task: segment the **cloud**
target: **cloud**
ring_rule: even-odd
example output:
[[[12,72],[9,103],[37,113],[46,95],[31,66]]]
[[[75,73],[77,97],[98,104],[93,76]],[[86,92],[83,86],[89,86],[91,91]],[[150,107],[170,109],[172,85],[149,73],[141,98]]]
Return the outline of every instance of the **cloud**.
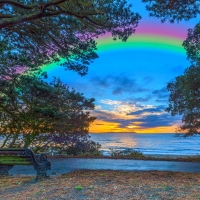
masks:
[[[168,103],[168,100],[167,99],[163,100],[158,99],[156,100],[155,101],[155,102],[160,103]]]
[[[144,79],[144,81],[146,84],[152,82],[153,80],[154,79],[150,76],[145,76]]]
[[[164,113],[160,115],[150,115],[143,117],[139,119],[137,119],[137,122],[142,122],[142,125],[141,123],[140,128],[152,128],[166,126],[170,126],[174,124],[176,124],[174,123],[180,121],[180,116],[173,117],[170,115],[166,113]]]
[[[136,128],[152,127],[171,125],[172,119],[169,114],[168,114],[164,112],[165,107],[166,106],[162,105],[156,107],[151,105],[143,105],[136,103],[129,102],[123,101],[116,101],[107,99],[105,100],[101,100],[101,102],[111,106],[115,104],[115,109],[111,111],[105,110],[100,109],[92,111],[92,115],[96,116],[98,120],[101,120],[107,122],[112,122],[117,123],[119,128],[138,127]]]
[[[167,87],[164,87],[158,90],[154,90],[152,93],[153,96],[157,98],[159,99],[157,100],[163,99],[167,99],[169,97],[169,93],[166,88]]]
[[[148,108],[145,108],[134,112],[128,113],[126,114],[129,115],[141,115],[147,113],[160,113],[164,111],[166,107],[162,105],[160,106]]]
[[[101,103],[111,105],[117,105],[121,104],[121,101],[112,100],[108,99],[104,99],[106,100],[100,100]]]
[[[102,87],[108,89],[108,88],[110,89],[112,94],[115,95],[119,95],[123,93],[131,93],[136,92],[134,93],[148,92],[149,90],[145,88],[144,88],[139,84],[137,83],[135,78],[126,76],[127,75],[121,74],[119,75],[110,75],[103,77],[98,77],[98,76],[90,78],[91,83],[97,87]],[[148,81],[150,79],[149,77]]]
[[[146,96],[144,97],[145,96],[141,97],[131,98],[127,99],[127,100],[135,102],[135,103],[140,102],[147,102],[153,97],[149,95]]]
[[[179,116],[173,117],[169,114],[164,111],[166,107],[165,105],[154,106],[152,105],[142,105],[137,103],[122,101],[117,101],[106,99],[107,100],[102,100],[100,101],[111,106],[114,105],[115,109],[111,111],[101,109],[92,111],[92,115],[97,117],[97,119],[105,122],[114,123],[118,124],[117,128],[125,128],[129,129],[130,127],[134,132],[134,129],[142,129],[151,128],[162,127],[171,126],[180,122],[181,117]]]
[[[90,77],[90,81],[91,81],[93,85],[97,85],[104,88],[108,88],[110,85],[110,81],[108,77],[102,78],[96,76],[91,78]]]
[[[115,121],[118,117],[118,115],[110,111],[111,112],[104,110],[93,110],[95,111],[91,111],[90,113],[95,116],[97,116],[98,119],[102,120],[107,121],[111,120],[113,122],[114,119]]]
[[[180,116],[174,117],[171,116],[167,113],[162,113],[158,115],[157,114],[153,114],[145,116],[141,116],[141,117],[125,119],[126,118],[121,118],[116,114],[111,113],[107,111],[94,111],[94,115],[97,116],[97,119],[100,120],[107,122],[111,122],[118,123],[118,127],[121,128],[128,128],[132,126],[133,128],[135,125],[136,129],[154,128],[158,127],[171,126],[179,122],[180,122]]]
[[[100,105],[95,105],[95,109],[99,109],[98,110],[102,109]]]
[[[119,123],[119,127],[125,127],[129,125],[129,124],[133,122],[133,119],[127,119],[119,118],[121,117],[117,114],[107,111],[93,111],[92,115],[97,116],[98,121],[99,120],[102,120],[108,122],[112,122]]]

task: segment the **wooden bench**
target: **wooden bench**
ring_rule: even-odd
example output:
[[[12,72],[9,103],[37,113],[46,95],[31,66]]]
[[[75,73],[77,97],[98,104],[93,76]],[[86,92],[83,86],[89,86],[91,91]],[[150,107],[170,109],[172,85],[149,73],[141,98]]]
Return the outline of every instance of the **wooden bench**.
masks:
[[[47,156],[44,154],[34,154],[30,149],[14,148],[4,148],[6,149],[0,148],[0,175],[7,176],[9,175],[8,171],[15,165],[33,165],[33,166],[37,173],[35,181],[41,178],[46,178],[48,177],[46,173],[46,171],[51,169],[51,163],[47,160]]]

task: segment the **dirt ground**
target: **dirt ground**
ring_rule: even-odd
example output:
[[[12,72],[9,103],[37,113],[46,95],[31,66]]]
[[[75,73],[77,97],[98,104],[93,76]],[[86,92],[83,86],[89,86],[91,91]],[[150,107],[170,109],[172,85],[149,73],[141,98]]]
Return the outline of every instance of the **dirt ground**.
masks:
[[[81,199],[88,200],[165,200],[163,199],[170,200],[200,200],[200,173],[186,173],[163,171],[147,171],[143,172],[129,171],[93,170],[82,170],[56,176],[52,176],[48,179],[37,182],[31,182],[35,178],[32,176],[17,176],[1,177],[0,182],[0,200],[45,200],[60,200],[64,199],[71,200],[77,200]]]

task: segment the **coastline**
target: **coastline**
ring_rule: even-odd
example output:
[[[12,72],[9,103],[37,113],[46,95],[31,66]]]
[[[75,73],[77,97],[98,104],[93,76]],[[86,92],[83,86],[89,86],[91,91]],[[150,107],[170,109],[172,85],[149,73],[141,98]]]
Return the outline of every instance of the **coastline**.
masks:
[[[193,155],[189,154],[191,155],[179,154],[163,154],[159,153],[161,154],[152,153],[150,154],[146,153],[142,153],[145,157],[149,157],[162,158],[178,158],[183,157],[181,158],[191,157],[195,157],[200,156],[200,154],[191,154]],[[106,151],[104,151],[100,150],[100,152],[101,152],[103,156],[109,157],[111,156],[108,150]],[[140,151],[139,153],[141,153]],[[120,153],[120,150],[119,151]]]
[[[200,156],[200,150],[199,143],[200,135],[195,136],[186,138],[181,137],[177,137],[176,134],[159,134],[161,133],[153,134],[135,134],[119,133],[115,134],[108,133],[106,134],[92,134],[90,139],[102,145],[99,150],[106,156],[110,154],[110,150],[115,151],[122,152],[127,150],[140,152],[146,155],[156,155],[156,157],[161,157],[160,154],[169,157],[175,157],[174,154],[178,157],[183,155],[183,157],[187,156],[196,156],[198,153]]]
[[[172,155],[156,154],[146,155],[148,154],[139,157],[139,156],[103,156],[104,155],[98,156],[89,155],[81,156],[82,155],[76,156],[72,156],[60,155],[54,156],[48,155],[48,158],[52,159],[63,158],[76,158],[101,159],[119,159],[136,160],[142,160],[159,161],[170,161],[187,162],[200,162],[200,155],[195,155],[191,156],[185,155]]]
[[[171,158],[175,159],[178,158],[182,158],[195,157],[200,156],[200,155],[196,154],[197,155],[182,155],[168,154],[145,154],[143,155],[148,157],[163,158]]]

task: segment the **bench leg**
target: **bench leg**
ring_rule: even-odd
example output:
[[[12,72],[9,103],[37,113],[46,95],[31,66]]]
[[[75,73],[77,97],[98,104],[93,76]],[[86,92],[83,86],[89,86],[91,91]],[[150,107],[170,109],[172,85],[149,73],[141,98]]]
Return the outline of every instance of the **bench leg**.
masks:
[[[9,175],[8,171],[14,166],[12,165],[6,165],[0,164],[0,176],[4,175],[2,176],[8,176]]]
[[[47,156],[44,154],[40,154],[36,155],[31,152],[28,153],[32,156],[32,162],[33,166],[37,173],[36,179],[35,180],[41,179],[48,178],[47,173],[46,175],[47,170],[51,170],[51,164],[48,160],[47,162]]]
[[[43,166],[41,166],[35,167],[36,172],[37,170],[37,175],[35,180],[44,179],[45,178],[49,178],[49,176],[47,176],[46,172],[47,170],[45,165]]]

